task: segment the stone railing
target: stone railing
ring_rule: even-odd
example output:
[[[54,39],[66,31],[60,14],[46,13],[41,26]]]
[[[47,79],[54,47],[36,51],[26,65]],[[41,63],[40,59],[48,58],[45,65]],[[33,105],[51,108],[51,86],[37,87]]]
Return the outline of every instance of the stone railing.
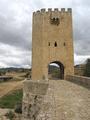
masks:
[[[66,78],[66,80],[70,81],[77,84],[90,88],[90,77],[79,76],[73,75],[67,75]]]

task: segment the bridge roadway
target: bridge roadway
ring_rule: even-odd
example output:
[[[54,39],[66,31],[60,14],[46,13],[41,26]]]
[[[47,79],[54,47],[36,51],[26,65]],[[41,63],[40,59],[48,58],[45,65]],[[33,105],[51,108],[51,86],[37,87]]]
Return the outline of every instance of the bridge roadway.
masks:
[[[84,87],[68,81],[64,80],[50,80],[49,83],[49,87],[47,93],[44,98],[44,102],[48,104],[49,107],[47,108],[45,104],[43,112],[44,112],[44,117],[43,114],[41,115],[45,118],[43,119],[42,120],[46,119],[44,120],[90,120],[90,93],[89,89],[88,89]]]

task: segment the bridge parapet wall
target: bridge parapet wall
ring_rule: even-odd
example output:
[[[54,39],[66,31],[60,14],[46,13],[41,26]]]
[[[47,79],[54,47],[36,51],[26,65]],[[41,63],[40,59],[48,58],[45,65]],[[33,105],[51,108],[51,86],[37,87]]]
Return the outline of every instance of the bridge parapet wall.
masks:
[[[42,116],[44,113],[42,109],[46,106],[47,103],[43,103],[45,102],[43,100],[45,95],[46,95],[48,88],[48,81],[38,80],[26,80],[24,83],[23,93],[23,97],[22,110],[22,120],[37,120],[35,119],[39,120],[43,119]]]
[[[66,78],[66,80],[70,81],[83,86],[90,88],[90,77],[79,76],[73,75],[67,75]]]

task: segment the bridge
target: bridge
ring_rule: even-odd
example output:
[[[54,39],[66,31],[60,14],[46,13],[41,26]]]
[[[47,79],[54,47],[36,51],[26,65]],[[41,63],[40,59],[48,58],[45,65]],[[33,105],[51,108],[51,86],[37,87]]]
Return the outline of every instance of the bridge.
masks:
[[[81,80],[81,81],[74,82],[69,79],[67,80],[49,80],[48,82],[44,83],[44,81],[29,81],[25,82],[24,87],[24,92],[26,92],[24,96],[23,103],[24,107],[23,110],[23,119],[30,117],[29,118],[32,120],[33,120],[33,117],[37,119],[34,120],[89,120],[90,118],[90,93],[89,88],[90,90],[89,82],[86,83],[83,83],[87,81],[87,80],[85,81]],[[81,79],[88,79],[88,81],[90,81],[90,78],[81,77],[83,78]],[[26,113],[27,113],[26,111],[28,111],[28,115],[28,117]],[[28,108],[26,107],[25,106],[28,106]],[[27,104],[30,103],[30,105]],[[78,80],[78,78],[76,79]],[[80,77],[79,79],[80,81]],[[29,112],[28,110],[30,110]]]

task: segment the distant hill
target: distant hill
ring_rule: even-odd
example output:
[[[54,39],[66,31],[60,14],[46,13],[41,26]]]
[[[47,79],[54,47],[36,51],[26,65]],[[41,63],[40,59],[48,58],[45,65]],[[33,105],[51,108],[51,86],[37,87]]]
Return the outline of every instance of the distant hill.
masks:
[[[59,79],[60,77],[60,68],[56,66],[52,65],[49,65],[48,69],[49,79]]]
[[[32,69],[22,68],[9,67],[10,68],[0,68],[0,72],[5,71],[5,72],[9,72],[16,71],[17,72],[18,71],[19,72],[31,70]]]
[[[58,67],[53,65],[49,65],[48,72],[48,73],[52,73],[56,71],[59,71],[61,69]]]
[[[6,75],[8,73],[13,73],[14,72],[19,73],[23,72],[28,73],[30,72],[31,74],[31,69],[24,68],[20,68],[10,67],[8,68],[0,68],[0,76]]]

